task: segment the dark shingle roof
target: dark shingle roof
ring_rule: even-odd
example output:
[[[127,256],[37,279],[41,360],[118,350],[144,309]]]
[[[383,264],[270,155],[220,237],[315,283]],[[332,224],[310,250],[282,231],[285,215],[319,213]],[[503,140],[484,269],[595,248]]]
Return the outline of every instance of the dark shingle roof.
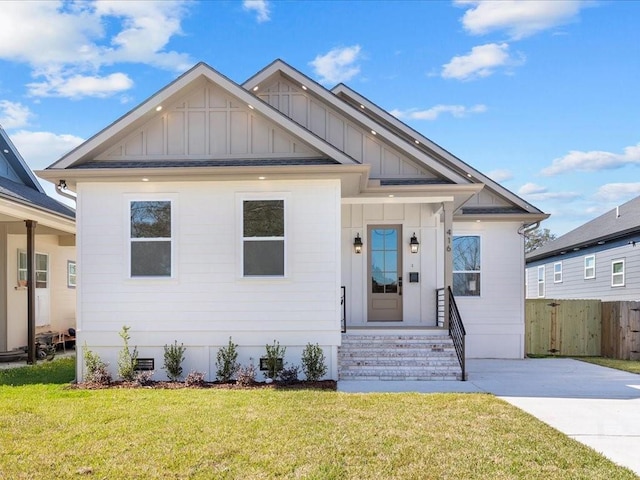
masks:
[[[26,204],[36,208],[48,210],[61,215],[71,218],[75,218],[75,211],[69,207],[46,195],[32,188],[8,179],[4,177],[0,177],[0,196]]]
[[[286,166],[309,165],[338,165],[341,163],[333,159],[319,158],[312,158],[276,159],[232,159],[210,160],[167,160],[133,161],[90,161],[68,168],[75,169],[118,168],[174,168],[207,167],[268,166]]]
[[[427,185],[446,184],[450,184],[455,183],[449,180],[437,178],[425,178],[423,179],[381,179],[380,184],[384,186],[405,185]]]
[[[600,241],[606,241],[636,233],[640,233],[640,195],[626,203],[594,219],[533,251],[526,255],[526,260],[530,261],[552,256],[562,251],[575,248],[581,248],[595,244]]]
[[[496,214],[518,214],[527,213],[524,209],[514,206],[498,206],[494,207],[467,207],[462,209],[462,213],[466,215]]]

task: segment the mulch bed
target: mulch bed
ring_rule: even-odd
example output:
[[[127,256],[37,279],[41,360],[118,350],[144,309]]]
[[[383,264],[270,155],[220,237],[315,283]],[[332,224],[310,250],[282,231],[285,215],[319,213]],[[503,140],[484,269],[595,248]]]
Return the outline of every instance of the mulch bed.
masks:
[[[147,385],[143,385],[133,382],[114,381],[106,385],[94,383],[80,383],[70,385],[68,388],[93,390],[102,389],[183,389],[187,388],[196,389],[246,390],[259,389],[298,390],[307,390],[311,389],[320,390],[337,390],[337,382],[334,380],[321,380],[319,381],[301,381],[289,383],[275,382],[268,384],[264,382],[255,382],[250,385],[239,385],[234,382],[223,383],[221,382],[205,382],[201,385],[187,385],[183,382],[157,381],[152,381]]]

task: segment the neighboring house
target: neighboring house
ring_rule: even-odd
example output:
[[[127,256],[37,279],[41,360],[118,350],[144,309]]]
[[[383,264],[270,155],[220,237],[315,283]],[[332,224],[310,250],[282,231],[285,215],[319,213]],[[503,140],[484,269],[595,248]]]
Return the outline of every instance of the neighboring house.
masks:
[[[78,195],[78,247],[81,287],[78,292],[78,345],[86,344],[114,366],[122,344],[117,332],[125,325],[131,326],[131,345],[137,345],[141,357],[155,358],[155,371],[162,376],[163,346],[176,340],[187,347],[185,370],[196,369],[214,377],[216,350],[231,338],[240,346],[240,362],[256,361],[274,340],[287,347],[286,361],[298,365],[304,345],[317,342],[325,350],[330,378],[338,378],[338,347],[342,344],[341,317],[345,310],[347,334],[447,333],[448,315],[439,327],[437,290],[451,285],[467,329],[467,357],[522,358],[524,354],[524,230],[547,216],[343,84],[329,91],[278,59],[240,86],[203,63],[199,64],[38,175],[56,183],[63,182]],[[341,305],[342,286],[347,296]]]
[[[13,350],[28,345],[28,289],[33,287],[35,334],[44,331],[63,331],[75,326],[76,291],[75,286],[75,215],[73,210],[45,194],[41,186],[4,131],[0,126],[0,249],[3,253],[0,257],[0,269],[3,281],[0,290],[0,351]],[[29,272],[27,268],[28,240],[29,232],[25,221],[30,221],[34,250],[34,270],[35,285],[28,285]]]
[[[574,299],[598,299],[606,301],[640,301],[640,196],[598,217],[531,252],[526,255],[527,298]]]

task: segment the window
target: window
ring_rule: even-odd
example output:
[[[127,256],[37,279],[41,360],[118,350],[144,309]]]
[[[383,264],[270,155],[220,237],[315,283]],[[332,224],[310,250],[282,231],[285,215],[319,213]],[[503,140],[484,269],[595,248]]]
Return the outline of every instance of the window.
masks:
[[[76,262],[74,261],[67,261],[67,284],[68,288],[76,288]]]
[[[48,288],[48,269],[49,261],[48,254],[36,253],[35,256],[35,266],[36,288]],[[18,251],[18,286],[27,286],[28,275],[27,274],[27,253],[24,251]]]
[[[285,266],[285,217],[284,200],[243,200],[243,207],[242,235],[243,249],[243,275],[247,277],[256,276],[284,276]]]
[[[171,201],[130,201],[130,277],[170,277],[172,273],[172,232]]]
[[[545,266],[539,266],[538,269],[538,297],[544,297],[545,295]]]
[[[453,293],[457,296],[480,296],[481,259],[480,240],[480,236],[453,236]]]
[[[612,263],[612,275],[611,286],[615,287],[616,286],[625,286],[625,265],[624,260],[613,260]]]
[[[596,256],[593,255],[585,257],[584,262],[584,279],[591,279],[595,278],[595,257]]]
[[[561,283],[562,281],[562,262],[557,262],[553,264],[554,272],[554,283]]]

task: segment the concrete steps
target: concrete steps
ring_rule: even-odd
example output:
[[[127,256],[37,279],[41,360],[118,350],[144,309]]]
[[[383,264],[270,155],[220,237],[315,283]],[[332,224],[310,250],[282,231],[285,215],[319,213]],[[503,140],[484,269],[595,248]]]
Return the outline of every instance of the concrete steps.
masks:
[[[342,335],[342,344],[338,350],[339,376],[340,380],[461,380],[461,371],[451,339],[445,335],[396,334],[354,334],[348,333]]]

